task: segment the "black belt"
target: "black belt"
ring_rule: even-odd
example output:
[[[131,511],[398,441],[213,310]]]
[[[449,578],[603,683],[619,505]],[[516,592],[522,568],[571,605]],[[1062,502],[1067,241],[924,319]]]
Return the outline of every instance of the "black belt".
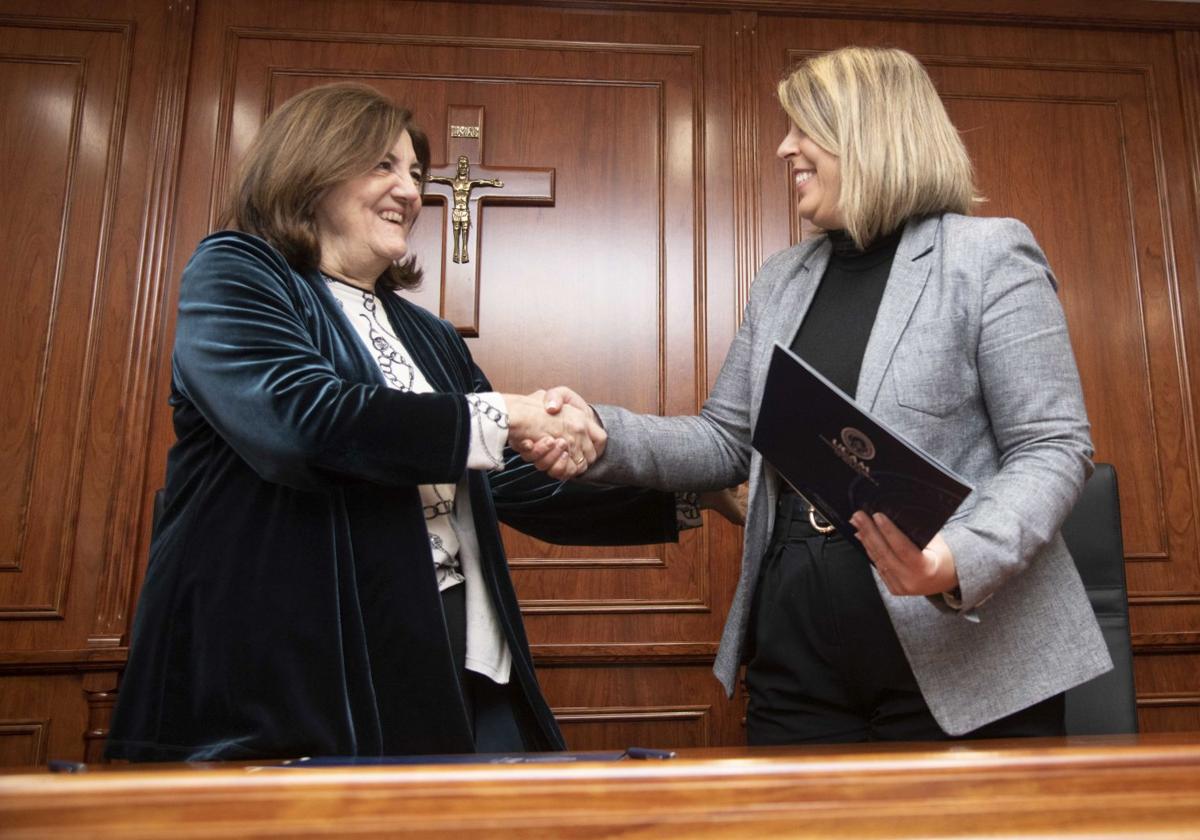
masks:
[[[836,528],[827,521],[806,499],[789,488],[781,493],[777,503],[775,523],[772,536],[772,542],[786,542],[806,539],[822,535],[831,541],[842,539]]]

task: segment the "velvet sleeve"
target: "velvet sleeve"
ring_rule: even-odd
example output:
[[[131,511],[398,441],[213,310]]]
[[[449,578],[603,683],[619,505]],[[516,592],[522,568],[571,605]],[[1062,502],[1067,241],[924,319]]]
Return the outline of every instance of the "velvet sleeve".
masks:
[[[262,240],[242,234],[226,233],[207,238],[193,256],[183,274],[173,365],[175,386],[217,432],[263,479],[304,489],[317,489],[334,482],[362,481],[399,485],[457,481],[465,470],[469,425],[468,407],[462,394],[410,394],[375,383],[351,381],[340,375],[328,356],[338,352],[336,336],[325,336],[332,346],[322,353],[311,325],[322,313],[303,313],[296,277],[281,257]]]
[[[635,545],[677,541],[676,501],[673,493],[626,487],[611,487],[556,481],[525,462],[513,450],[508,450],[508,464],[503,472],[489,474],[498,517],[506,524],[538,539],[562,545]]]

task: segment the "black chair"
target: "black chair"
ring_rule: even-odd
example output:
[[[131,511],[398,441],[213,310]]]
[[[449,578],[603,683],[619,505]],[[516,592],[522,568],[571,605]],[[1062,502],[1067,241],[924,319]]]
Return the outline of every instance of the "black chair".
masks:
[[[1068,735],[1131,733],[1138,732],[1117,478],[1112,465],[1098,463],[1081,496],[1062,528],[1063,537],[1075,561],[1114,662],[1113,670],[1066,692],[1066,727]]]

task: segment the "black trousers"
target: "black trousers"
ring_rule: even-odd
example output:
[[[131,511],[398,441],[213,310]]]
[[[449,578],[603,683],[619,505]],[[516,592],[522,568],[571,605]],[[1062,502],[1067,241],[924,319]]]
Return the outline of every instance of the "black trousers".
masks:
[[[451,642],[452,651],[462,687],[469,718],[472,722],[476,751],[480,753],[505,753],[522,752],[527,749],[517,717],[519,713],[513,700],[517,689],[514,683],[500,685],[485,676],[466,669],[466,627],[465,584],[459,584],[442,591],[443,607]]]
[[[875,584],[869,560],[859,545],[836,535],[821,535],[810,525],[803,499],[787,493],[780,500],[775,529],[763,563],[752,606],[750,650],[746,676],[748,692],[747,734],[750,745],[946,740],[950,738],[935,722],[920,692]],[[1064,735],[1064,696],[1060,694],[967,734],[970,739]]]

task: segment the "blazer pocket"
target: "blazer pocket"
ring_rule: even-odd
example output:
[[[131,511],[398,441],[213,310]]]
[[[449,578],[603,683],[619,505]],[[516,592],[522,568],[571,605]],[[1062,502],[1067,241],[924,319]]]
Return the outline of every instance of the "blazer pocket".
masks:
[[[973,394],[975,377],[956,335],[944,331],[945,325],[931,325],[927,331],[918,326],[913,327],[898,346],[893,359],[892,368],[898,403],[907,408],[932,416],[945,417],[960,407]]]

